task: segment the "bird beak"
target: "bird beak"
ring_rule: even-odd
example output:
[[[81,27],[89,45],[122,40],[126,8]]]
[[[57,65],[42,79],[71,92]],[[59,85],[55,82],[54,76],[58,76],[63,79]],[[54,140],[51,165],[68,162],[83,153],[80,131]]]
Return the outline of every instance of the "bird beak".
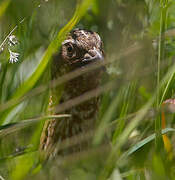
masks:
[[[93,50],[89,50],[88,53],[86,53],[83,60],[81,61],[86,64],[87,64],[91,62],[102,61],[104,61],[104,56],[102,52],[94,47],[94,49]]]

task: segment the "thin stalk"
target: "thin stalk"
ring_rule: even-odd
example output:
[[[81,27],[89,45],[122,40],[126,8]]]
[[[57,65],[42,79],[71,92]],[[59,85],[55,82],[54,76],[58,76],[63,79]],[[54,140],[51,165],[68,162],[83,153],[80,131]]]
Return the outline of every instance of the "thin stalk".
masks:
[[[163,94],[161,98],[160,105],[163,103],[164,99],[169,87],[170,83],[171,83],[174,76],[174,73],[173,73],[170,78],[166,86],[164,92],[163,90]]]
[[[167,15],[167,10],[168,0],[161,0],[161,8],[160,25],[159,37],[158,54],[157,71],[157,84],[158,90],[156,100],[156,105],[157,109],[159,109],[160,103],[160,90],[159,90],[161,74],[160,67],[161,62],[164,58],[164,53],[165,37],[164,37],[166,25]],[[161,117],[159,114],[155,121],[155,129],[156,135],[155,142],[157,149],[159,149],[161,142]]]

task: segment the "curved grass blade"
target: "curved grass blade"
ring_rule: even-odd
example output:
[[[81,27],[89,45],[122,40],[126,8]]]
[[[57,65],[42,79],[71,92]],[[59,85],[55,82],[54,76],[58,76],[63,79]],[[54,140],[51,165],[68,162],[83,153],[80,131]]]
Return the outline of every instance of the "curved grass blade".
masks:
[[[33,87],[41,76],[44,71],[46,68],[53,54],[60,50],[61,43],[66,37],[66,36],[73,28],[79,21],[85,13],[87,9],[91,4],[92,0],[86,0],[81,3],[81,4],[79,3],[72,18],[60,31],[54,40],[52,41],[47,49],[44,54],[35,72],[19,87],[14,94],[12,98],[17,99],[21,97]]]
[[[59,115],[45,116],[43,117],[35,118],[21,121],[17,123],[13,123],[1,126],[0,127],[0,137],[2,137],[15,132],[19,130],[23,130],[22,129],[30,126],[35,124],[36,123],[41,122],[39,121],[44,121],[49,119],[53,119],[53,118],[57,119],[69,117],[71,116],[68,114],[61,114]]]
[[[105,133],[105,128],[111,119],[112,116],[114,111],[115,111],[117,106],[119,102],[118,93],[116,96],[109,107],[108,108],[108,109],[103,118],[101,121],[101,122],[97,130],[96,131],[96,135],[94,137],[93,143],[94,145],[98,145],[101,141]]]
[[[12,0],[7,0],[0,3],[0,19],[1,17],[5,12],[11,1]]]
[[[155,133],[151,135],[137,143],[126,152],[127,157],[128,156],[132,154],[142,147],[146,144],[150,142],[155,139]],[[175,132],[175,129],[173,128],[166,128],[162,130],[162,135],[163,135],[169,132]]]

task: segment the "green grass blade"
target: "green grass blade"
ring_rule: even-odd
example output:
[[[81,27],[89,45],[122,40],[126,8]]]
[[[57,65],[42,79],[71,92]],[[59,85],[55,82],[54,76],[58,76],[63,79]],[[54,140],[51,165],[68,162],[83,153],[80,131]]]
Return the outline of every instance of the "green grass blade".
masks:
[[[160,3],[161,10],[160,25],[159,37],[158,54],[157,71],[157,87],[159,87],[161,76],[160,66],[162,61],[165,59],[165,31],[167,24],[167,17],[168,1],[164,0],[162,0]],[[158,150],[161,145],[161,119],[159,114],[155,120],[155,129],[156,135],[155,142],[157,149]],[[161,96],[159,89],[158,88],[157,97],[157,108],[159,108]]]
[[[91,4],[92,0],[85,0],[80,3],[78,3],[76,10],[72,18],[60,31],[57,36],[51,43],[48,48],[45,52],[41,60],[41,62],[34,73],[29,78],[28,80],[24,82],[14,94],[12,98],[17,99],[21,97],[33,87],[40,77],[46,68],[53,54],[60,48],[61,44],[61,43],[65,38],[67,34],[79,21],[86,12],[88,8]],[[13,180],[19,179],[24,179],[27,174],[36,162],[37,156],[37,154],[30,154],[23,156],[18,159],[17,163],[13,170],[11,174],[11,179],[15,179]],[[34,138],[35,140],[37,135],[38,137],[38,132],[36,132],[36,136],[34,135],[31,141],[33,141]],[[25,171],[21,170],[25,168]]]
[[[1,17],[5,12],[11,1],[12,0],[7,0],[0,3],[0,19]]]
[[[160,105],[163,103],[165,96],[169,88],[171,82],[172,82],[174,75],[173,73],[172,75],[167,83],[167,84],[164,90],[161,98]]]
[[[96,145],[100,143],[105,133],[105,128],[111,119],[112,116],[114,111],[115,111],[119,102],[118,93],[112,102],[110,106],[102,119],[100,124],[97,130],[96,129],[96,134],[93,141],[93,144]]]
[[[151,135],[137,143],[127,151],[126,155],[127,153],[127,157],[128,156],[132,154],[145,145],[155,139],[155,133]],[[162,135],[167,133],[170,132],[174,132],[175,130],[175,129],[171,128],[166,128],[162,130]]]
[[[15,93],[14,92],[13,98],[17,99],[21,97],[31,89],[36,83],[46,68],[52,56],[55,52],[59,51],[61,44],[61,42],[65,39],[68,32],[72,30],[74,26],[78,23],[81,18],[85,13],[87,9],[91,4],[92,0],[86,0],[79,4],[78,4],[75,12],[72,18],[60,31],[54,40],[52,41],[47,49],[44,54],[35,72],[19,87]]]

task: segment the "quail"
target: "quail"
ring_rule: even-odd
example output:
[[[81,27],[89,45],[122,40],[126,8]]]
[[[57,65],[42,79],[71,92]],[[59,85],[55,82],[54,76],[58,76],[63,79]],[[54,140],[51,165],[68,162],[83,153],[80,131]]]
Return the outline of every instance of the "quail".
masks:
[[[41,136],[40,141],[40,152],[45,154],[45,159],[47,159],[52,156],[53,156],[59,152],[58,144],[63,141],[79,134],[87,131],[95,126],[95,120],[98,112],[99,106],[99,98],[100,97],[96,96],[76,106],[72,106],[71,108],[64,111],[64,113],[67,113],[71,115],[69,118],[65,118],[60,120],[56,119],[47,120],[44,125]],[[67,38],[63,41],[59,54],[53,58],[51,69],[51,76],[53,80],[67,73],[86,67],[91,64],[98,61],[104,61],[104,57],[103,44],[101,39],[99,35],[95,32],[89,31],[90,30],[75,29],[68,34]],[[100,82],[104,71],[104,67],[93,70],[81,75],[65,83],[63,92],[59,101],[60,104],[77,97],[100,86]],[[59,87],[52,89],[49,102],[51,106],[55,106],[60,96],[61,95],[56,93],[60,91]],[[80,151],[83,145],[82,144],[78,145],[67,151]],[[54,114],[57,112],[51,112]],[[67,154],[64,151],[63,154]]]

